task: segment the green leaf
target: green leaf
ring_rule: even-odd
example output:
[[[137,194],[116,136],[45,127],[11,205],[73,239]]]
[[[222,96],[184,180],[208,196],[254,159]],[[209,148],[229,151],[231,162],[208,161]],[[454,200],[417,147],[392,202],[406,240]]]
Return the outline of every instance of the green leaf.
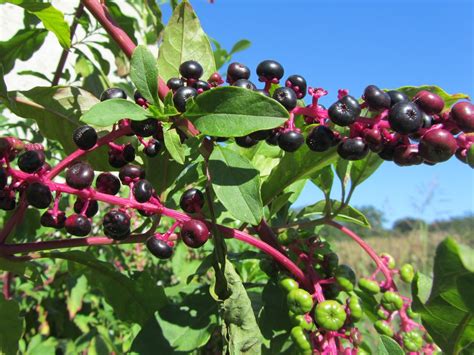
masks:
[[[0,64],[0,98],[2,98],[5,100],[9,101],[9,96],[6,84],[4,78],[4,69],[2,64]]]
[[[465,296],[472,295],[474,287],[472,282],[474,274],[474,250],[466,247],[460,247],[452,238],[447,238],[437,248],[434,262],[433,283],[430,295],[426,302],[426,282],[417,274],[412,284],[413,304],[414,310],[420,314],[423,324],[435,342],[446,354],[472,354],[474,350],[474,309],[472,309],[472,299],[466,300]]]
[[[37,87],[28,91],[17,91],[9,92],[10,102],[6,102],[7,106],[12,112],[21,117],[34,119],[37,123],[42,134],[46,138],[58,141],[64,149],[66,154],[70,154],[77,149],[72,139],[72,134],[75,129],[83,124],[79,120],[82,114],[87,111],[97,103],[98,99],[88,92],[79,88],[69,87]],[[103,147],[87,155],[88,160],[96,170],[106,170],[110,168],[107,161],[107,147]]]
[[[425,85],[416,87],[412,86],[407,86],[401,87],[395,90],[402,92],[407,95],[410,99],[414,97],[419,91],[424,90],[434,93],[440,96],[444,100],[445,104],[445,110],[446,110],[459,100],[462,99],[469,99],[468,95],[461,93],[453,94],[449,94],[441,88],[437,86],[431,85]]]
[[[8,301],[4,299],[3,295],[0,295],[0,302],[0,354],[13,355],[17,354],[18,348],[18,343],[24,331],[24,320],[20,316],[20,309],[18,303],[14,300],[10,300]]]
[[[181,63],[190,60],[198,61],[202,66],[204,70],[203,76],[204,80],[216,71],[213,53],[208,38],[202,29],[199,21],[191,5],[187,1],[183,1],[174,9],[173,14],[163,33],[163,41],[160,47],[158,62],[161,77],[166,81],[172,77],[179,77],[179,67]]]
[[[334,178],[334,174],[332,169],[331,166],[327,166],[322,169],[316,173],[315,173],[311,179],[311,180],[315,185],[319,187],[326,197],[327,198],[329,198]]]
[[[227,281],[230,296],[224,300],[222,307],[224,323],[224,332],[227,336],[229,354],[233,355],[242,354],[261,354],[261,345],[263,338],[259,328],[253,311],[251,302],[239,276],[235,270],[233,264],[227,260],[225,266],[225,270],[224,274]]]
[[[271,202],[277,196],[288,186],[299,180],[309,178],[317,174],[317,172],[333,163],[337,158],[337,153],[334,148],[323,153],[317,153],[312,151],[305,145],[293,153],[288,153],[282,158],[280,162],[272,171],[270,175],[262,186],[262,198],[264,206]]]
[[[3,65],[5,74],[9,73],[13,69],[15,61],[18,59],[24,61],[30,59],[35,52],[43,45],[48,31],[43,29],[21,29],[7,41],[0,42],[0,56],[2,64]]]
[[[377,354],[380,355],[404,355],[405,353],[398,343],[396,341],[389,337],[385,335],[380,335],[380,342],[377,349]]]
[[[73,319],[77,313],[77,312],[81,310],[82,306],[83,299],[85,295],[88,290],[88,285],[86,276],[82,275],[75,280],[75,284],[70,290],[69,295],[67,299],[67,306],[69,314],[69,319]]]
[[[259,172],[252,166],[248,160],[230,149],[219,146],[215,146],[213,151],[209,159],[209,170],[211,177],[213,189],[218,199],[235,218],[241,221],[256,225],[261,221],[263,214],[262,209],[262,201],[260,195],[260,187]]]
[[[250,47],[251,43],[249,40],[243,39],[244,40],[239,40],[239,41],[235,43],[231,50],[229,54],[231,55],[244,50]]]
[[[91,288],[97,289],[102,293],[105,300],[113,309],[118,318],[124,321],[136,323],[143,325],[154,312],[166,304],[166,297],[162,287],[156,286],[156,282],[146,273],[142,273],[137,279],[133,280],[115,270],[111,263],[98,260],[95,256],[87,252],[75,251],[69,252],[58,252],[44,253],[43,256],[55,259],[62,259],[67,260],[71,274],[76,275],[85,275]]]
[[[156,104],[158,101],[158,71],[156,59],[146,46],[140,45],[134,51],[131,60],[130,78],[142,96],[148,101]]]
[[[345,206],[337,215],[335,219],[340,221],[353,223],[359,225],[366,227],[370,227],[370,223],[363,214],[363,213],[353,207],[349,206]],[[326,203],[328,202],[325,200],[321,200],[312,205],[306,207],[301,210],[298,214],[298,218],[306,218],[315,216],[323,216],[327,208]],[[341,204],[340,201],[334,200],[330,200],[331,206],[331,211],[337,211],[340,207]]]
[[[353,162],[348,160],[342,159],[338,159],[336,165],[335,163],[335,168],[336,174],[341,182],[341,186],[346,186],[350,179],[350,175]]]
[[[164,129],[164,141],[166,148],[170,154],[173,159],[180,164],[184,164],[185,160],[185,146],[181,143],[179,134],[175,128],[170,129]]]
[[[63,48],[67,49],[71,46],[70,31],[69,26],[65,20],[63,13],[49,3],[44,3],[37,0],[7,0],[7,2],[14,4],[23,8],[31,14],[32,14],[39,18],[47,30],[53,32],[56,36],[60,44]]]
[[[132,102],[124,99],[111,99],[98,103],[91,108],[86,113],[82,115],[81,120],[82,122],[100,127],[108,127],[116,123],[120,120],[126,118],[137,121],[141,121],[148,118],[146,110]]]
[[[355,186],[359,185],[375,172],[378,168],[383,162],[383,160],[376,153],[370,152],[365,158],[357,161],[352,162],[352,166],[350,171],[351,183],[351,188],[355,188]]]
[[[203,134],[222,137],[239,137],[256,131],[274,128],[283,124],[289,117],[287,110],[276,101],[253,91],[241,88],[233,87],[222,87],[207,91],[196,97],[194,101],[188,106],[185,116],[191,119],[193,123]]]

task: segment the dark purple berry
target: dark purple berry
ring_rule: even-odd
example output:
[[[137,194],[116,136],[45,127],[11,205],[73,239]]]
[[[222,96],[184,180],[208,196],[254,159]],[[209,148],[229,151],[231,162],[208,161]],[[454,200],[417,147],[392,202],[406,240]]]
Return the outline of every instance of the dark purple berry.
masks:
[[[332,130],[325,126],[320,125],[314,128],[308,135],[306,139],[306,143],[310,150],[317,152],[323,152],[327,150],[333,146],[336,142],[336,138]]]
[[[284,76],[284,70],[280,63],[273,60],[265,60],[258,64],[256,70],[257,74],[260,80],[264,81],[268,81],[279,80]]]
[[[29,173],[33,173],[38,171],[43,165],[45,161],[45,156],[43,151],[39,150],[31,150],[26,152],[19,156],[18,161],[18,165],[20,169],[24,172]]]
[[[399,91],[393,90],[387,92],[390,98],[390,105],[391,107],[400,102],[409,101],[409,100],[408,96],[403,93]]]
[[[263,140],[267,139],[271,134],[272,132],[272,130],[260,130],[262,131],[257,131],[250,134],[249,135],[252,139],[260,141]]]
[[[170,78],[167,82],[167,87],[174,92],[180,88],[184,86],[184,82],[182,79],[178,78]]]
[[[238,87],[250,90],[256,90],[256,87],[254,83],[246,79],[240,79],[234,82],[233,82],[232,86]]]
[[[422,90],[416,94],[413,100],[422,111],[429,115],[438,114],[443,110],[444,106],[444,100],[438,95],[425,90]]]
[[[465,101],[463,102],[459,102],[454,105],[451,110],[450,115],[452,119],[465,133],[469,133],[474,132],[474,105],[469,102]]]
[[[456,140],[450,132],[444,129],[439,128],[427,131],[422,137],[419,143],[419,152],[420,156],[427,161],[435,163],[446,161],[455,153],[458,147]]]
[[[65,224],[65,228],[67,232],[75,236],[85,236],[89,234],[92,230],[92,226],[90,220],[86,217],[82,215],[78,214],[74,214],[66,218]]]
[[[129,164],[121,168],[119,172],[119,177],[122,183],[128,185],[130,182],[145,178],[145,173],[144,169],[139,166]]]
[[[98,138],[96,130],[90,126],[87,125],[76,128],[73,134],[73,140],[77,146],[79,148],[83,150],[88,150],[95,146]]]
[[[400,102],[395,105],[390,109],[389,116],[389,122],[392,129],[399,133],[404,134],[412,134],[417,132],[423,125],[423,121],[421,111],[417,106],[417,105],[411,102]]]
[[[88,206],[85,212],[85,215],[89,218],[91,218],[96,215],[99,209],[98,201],[94,200],[89,200]],[[74,204],[73,208],[76,213],[81,214],[83,210],[85,202],[85,201],[80,198],[78,198]]]
[[[127,162],[133,162],[135,159],[135,149],[132,145],[131,143],[127,143],[124,147],[122,153],[123,159]]]
[[[180,73],[183,78],[188,79],[193,79],[198,80],[203,74],[203,67],[196,61],[191,60],[184,62],[180,65],[179,70]]]
[[[137,202],[144,203],[149,201],[152,196],[153,192],[153,187],[150,182],[144,179],[141,179],[136,182],[133,187],[133,193],[135,198]]]
[[[137,90],[134,93],[134,101],[138,104],[146,102],[146,100],[141,93]]]
[[[199,212],[203,208],[204,204],[204,197],[203,193],[199,190],[194,188],[191,188],[184,192],[180,200],[180,206],[182,210],[188,213],[194,213]]]
[[[281,149],[287,152],[294,152],[299,149],[304,142],[304,137],[301,133],[294,131],[287,131],[280,134],[278,140],[278,144]]]
[[[49,187],[39,182],[34,182],[29,184],[26,190],[26,198],[29,204],[34,207],[41,209],[46,208],[51,204],[52,200],[52,195]]]
[[[126,162],[121,155],[117,155],[109,151],[109,156],[108,161],[111,166],[118,169],[126,165],[127,164],[127,160]]]
[[[272,97],[277,101],[289,111],[293,110],[296,107],[297,103],[297,98],[296,94],[294,90],[288,87],[278,87],[274,92]]]
[[[238,146],[245,148],[249,148],[257,144],[258,142],[257,140],[253,139],[248,135],[241,137],[235,137],[235,141]]]
[[[349,95],[346,95],[336,102],[329,107],[328,111],[328,115],[331,120],[336,124],[340,126],[347,126],[355,122],[357,118],[361,112],[361,108],[357,100],[353,97]]]
[[[173,251],[172,247],[168,245],[165,241],[158,239],[153,236],[147,240],[146,245],[151,254],[160,259],[169,259],[172,255]]]
[[[61,211],[57,211],[55,214],[53,210],[49,210],[45,212],[44,212],[40,219],[40,222],[42,226],[51,228],[60,229],[64,227],[66,219],[65,213]]]
[[[234,62],[229,65],[227,71],[227,76],[226,80],[229,84],[233,84],[236,81],[242,79],[249,79],[251,72],[250,74],[250,69],[246,66],[240,63]]]
[[[424,112],[422,112],[422,128],[426,128],[425,129],[429,128],[433,125],[434,119],[433,117],[429,115]]]
[[[181,238],[186,245],[192,248],[198,248],[205,244],[209,238],[209,230],[206,224],[199,220],[190,220],[185,222],[184,222],[181,228],[180,234]]]
[[[150,118],[143,121],[131,121],[131,128],[134,134],[141,137],[147,137],[151,136],[156,133],[156,132],[158,128],[158,120],[157,120],[153,118]]]
[[[97,191],[103,193],[111,195],[116,195],[120,190],[121,184],[119,178],[118,178],[110,173],[106,172],[99,174],[96,180],[96,187]]]
[[[277,146],[278,144],[278,140],[281,133],[280,131],[274,130],[270,133],[270,134],[268,138],[266,139],[266,143],[270,145]]]
[[[364,99],[368,105],[371,110],[379,111],[385,109],[390,108],[391,100],[390,95],[385,92],[381,90],[375,85],[370,85],[365,88],[364,93]]]
[[[14,191],[2,190],[0,190],[0,208],[1,210],[10,211],[15,209],[16,205],[16,200]]]
[[[84,189],[90,187],[93,181],[94,177],[94,171],[91,166],[87,163],[83,162],[77,162],[68,168],[66,175],[66,182],[68,186],[78,189]]]
[[[127,95],[126,95],[125,91],[119,88],[111,88],[107,89],[102,93],[100,97],[100,101],[104,101],[110,99],[127,99]]]
[[[185,112],[186,110],[186,102],[192,98],[196,97],[198,93],[197,93],[196,89],[195,89],[191,87],[181,87],[174,93],[173,100],[174,105],[176,109],[180,112]]]
[[[303,98],[306,94],[307,88],[307,83],[305,79],[302,76],[298,75],[292,75],[287,78],[287,79],[285,83],[285,86],[292,88],[295,92],[297,94],[297,98],[299,99]]]
[[[407,166],[418,165],[423,163],[423,158],[419,154],[418,147],[415,145],[409,144],[411,145],[398,145],[394,150],[393,156],[393,160],[397,165],[402,166]]]
[[[381,150],[378,154],[381,159],[388,161],[392,161],[394,156],[397,145],[384,145]]]
[[[130,235],[130,218],[127,213],[119,210],[111,210],[104,216],[103,221],[104,234],[110,238],[117,240],[122,240],[126,238]]]
[[[0,167],[0,190],[3,190],[7,184],[8,180],[7,170],[3,167]]]
[[[202,80],[198,80],[194,82],[193,82],[191,86],[195,89],[199,91],[199,92],[204,91],[210,90],[211,87],[210,86],[208,82]]]
[[[162,145],[160,141],[155,139],[150,139],[147,144],[143,151],[148,157],[156,157],[158,154],[160,150]]]
[[[337,150],[340,157],[347,160],[359,160],[363,158],[367,155],[369,150],[367,145],[364,142],[362,138],[358,137],[354,138],[349,138],[345,140],[340,143]]]
[[[370,150],[377,152],[381,151],[383,147],[383,138],[381,132],[378,128],[367,128],[363,130],[362,135],[364,139],[364,140],[368,145]]]

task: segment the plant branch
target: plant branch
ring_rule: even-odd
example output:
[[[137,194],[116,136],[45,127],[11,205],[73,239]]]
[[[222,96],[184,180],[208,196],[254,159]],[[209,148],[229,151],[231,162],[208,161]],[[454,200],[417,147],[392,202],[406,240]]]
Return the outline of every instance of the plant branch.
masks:
[[[56,69],[54,77],[52,81],[52,86],[58,85],[60,79],[63,72],[66,61],[69,53],[69,49],[63,49],[61,56]],[[72,42],[75,32],[77,28],[79,18],[82,16],[84,10],[84,6],[81,2],[77,8],[74,17],[73,21],[70,28],[70,37]]]
[[[25,196],[22,196],[20,199],[19,204],[17,208],[13,214],[8,220],[5,224],[3,228],[0,232],[0,246],[5,243],[6,240],[8,236],[13,230],[16,224],[20,223],[22,220],[26,211],[27,205],[28,207]]]

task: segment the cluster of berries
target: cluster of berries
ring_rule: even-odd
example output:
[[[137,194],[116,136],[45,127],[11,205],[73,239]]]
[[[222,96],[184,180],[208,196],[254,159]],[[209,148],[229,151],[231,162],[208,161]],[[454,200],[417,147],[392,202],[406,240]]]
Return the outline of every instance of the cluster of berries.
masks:
[[[145,170],[138,165],[127,164],[121,167],[117,176],[109,172],[102,172],[95,177],[95,171],[86,161],[76,161],[69,165],[65,173],[65,184],[54,182],[51,166],[45,162],[45,155],[42,145],[26,144],[14,137],[2,137],[0,141],[0,209],[9,211],[17,208],[17,196],[24,199],[28,205],[38,209],[46,209],[40,220],[41,225],[59,230],[64,228],[71,235],[81,237],[89,235],[92,230],[92,219],[99,211],[99,200],[113,205],[116,201],[114,196],[118,195],[123,185],[128,186],[129,190],[128,199],[142,216],[151,216],[158,213],[162,205],[151,184],[145,177]],[[208,240],[210,233],[207,224],[197,218],[178,222],[165,234],[156,234],[147,241],[148,248],[158,258],[169,258],[172,254],[173,236],[176,240],[175,228],[180,227],[179,236],[186,245],[193,248],[198,248]],[[118,208],[109,209],[103,217],[101,224],[105,235],[114,240],[121,241],[131,236],[132,219],[127,203],[117,203]],[[204,204],[204,197],[201,191],[189,188],[182,196],[180,205],[185,212],[198,215]],[[80,150],[90,150],[97,145],[97,134],[91,126],[81,126],[74,131],[73,139]],[[65,193],[75,195],[76,199],[73,205],[73,212],[67,216],[59,207],[61,195]],[[12,167],[13,160],[17,160],[18,169]],[[117,202],[123,202],[124,199],[117,198]]]

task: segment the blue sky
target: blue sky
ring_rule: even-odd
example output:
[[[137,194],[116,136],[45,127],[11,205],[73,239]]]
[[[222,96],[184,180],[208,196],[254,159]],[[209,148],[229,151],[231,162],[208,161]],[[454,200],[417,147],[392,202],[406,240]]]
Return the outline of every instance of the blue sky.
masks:
[[[240,39],[252,40],[251,48],[234,56],[233,60],[242,62],[254,69],[261,60],[274,59],[282,63],[287,74],[297,73],[303,75],[311,86],[323,87],[330,91],[326,103],[334,102],[339,88],[347,88],[354,96],[360,96],[367,85],[374,84],[383,88],[395,88],[406,85],[435,84],[451,93],[462,92],[474,97],[474,69],[473,2],[453,0],[441,1],[432,0],[362,1],[232,0],[216,0],[213,6],[202,0],[192,2],[205,31],[227,49]],[[472,213],[474,209],[474,171],[453,157],[450,161],[433,167],[423,166],[401,168],[391,163],[384,163],[380,169],[356,191],[352,201],[353,206],[376,205],[385,212],[389,225],[395,220],[404,216],[421,217],[430,220]],[[296,204],[300,206],[316,202],[322,197],[316,187],[307,187]],[[170,16],[164,6],[165,20]]]

